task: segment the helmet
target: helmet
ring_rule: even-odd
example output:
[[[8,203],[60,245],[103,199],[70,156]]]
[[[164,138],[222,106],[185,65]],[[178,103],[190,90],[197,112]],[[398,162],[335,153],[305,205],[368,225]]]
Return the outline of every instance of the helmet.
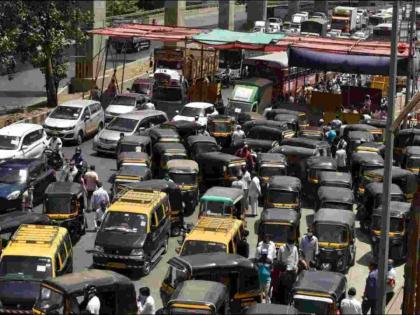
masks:
[[[75,150],[76,153],[81,153],[81,148],[79,147],[78,146]]]

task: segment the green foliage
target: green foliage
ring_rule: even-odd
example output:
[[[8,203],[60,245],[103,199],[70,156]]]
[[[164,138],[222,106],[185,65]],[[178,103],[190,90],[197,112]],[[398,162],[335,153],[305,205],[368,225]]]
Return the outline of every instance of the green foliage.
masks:
[[[121,15],[130,13],[135,12],[139,10],[139,5],[138,7],[139,1],[137,0],[107,0],[106,5],[107,16],[109,17],[112,16]]]
[[[10,67],[14,61],[14,56],[16,55],[17,47],[17,43],[16,39],[19,35],[20,31],[19,28],[19,24],[17,19],[10,18],[18,15],[21,9],[21,6],[10,1],[0,1],[0,65],[2,69],[6,69]]]

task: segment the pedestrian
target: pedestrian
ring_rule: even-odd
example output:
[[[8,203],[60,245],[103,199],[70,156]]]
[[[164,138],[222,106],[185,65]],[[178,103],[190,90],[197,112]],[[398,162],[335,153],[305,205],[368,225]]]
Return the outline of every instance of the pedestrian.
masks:
[[[299,258],[298,250],[295,244],[295,242],[293,238],[289,237],[286,243],[287,244],[282,245],[279,249],[277,258],[279,262],[286,266],[287,270],[296,272],[298,268],[298,264]]]
[[[342,172],[346,172],[347,170],[347,154],[345,149],[343,148],[338,148],[338,149],[335,153],[335,158],[337,162],[337,165],[338,171]]]
[[[253,170],[254,168],[255,162],[255,158],[252,153],[249,147],[245,142],[241,149],[238,149],[235,153],[235,155],[242,158],[246,160],[246,163],[248,170]]]
[[[234,132],[232,133],[231,140],[232,144],[234,144],[238,141],[244,139],[245,139],[245,134],[240,125],[237,125]]]
[[[362,305],[362,311],[363,315],[366,315],[370,310],[372,314],[376,314],[377,292],[378,269],[378,264],[374,261],[369,264],[369,273],[366,282]]]
[[[364,99],[363,104],[362,113],[365,114],[371,114],[371,104],[372,106],[371,98],[369,94],[366,94]]]
[[[30,183],[27,189],[22,195],[22,209],[23,211],[32,212],[33,210],[33,194],[34,188],[33,183]]]
[[[244,209],[244,213],[248,214],[249,212],[249,199],[248,201],[249,195],[249,187],[252,179],[251,178],[250,172],[248,171],[246,167],[242,167],[242,178],[244,186],[243,185],[244,197],[244,203],[243,201]]]
[[[76,164],[74,160],[71,160],[69,163],[69,167],[64,170],[64,181],[71,182],[73,182],[75,178],[76,178],[79,171],[76,166]]]
[[[93,89],[91,91],[91,99],[96,101],[100,101],[101,99],[101,92],[97,85],[95,85]]]
[[[90,170],[85,173],[84,178],[85,185],[87,193],[87,197],[88,211],[92,210],[91,205],[91,201],[93,193],[96,189],[97,181],[98,183],[99,179],[98,175],[95,170],[95,165],[90,165]]]
[[[263,289],[264,298],[264,302],[267,304],[271,303],[271,296],[270,292],[271,286],[271,264],[267,257],[268,253],[268,249],[263,249],[261,256],[258,261],[258,270],[260,282],[260,284]]]
[[[390,259],[388,261],[388,270],[386,284],[386,304],[388,304],[393,297],[394,295],[394,289],[396,285],[396,271],[393,265],[393,261],[394,260]]]
[[[99,208],[102,203],[105,203],[105,206],[108,207],[110,203],[110,200],[108,192],[103,188],[103,185],[101,181],[97,181],[96,185],[97,189],[93,192],[91,200],[91,209],[95,209]]]
[[[263,235],[263,240],[258,243],[255,257],[258,259],[261,257],[262,253],[266,251],[267,253],[267,260],[273,262],[276,256],[276,248],[274,242],[271,241],[271,237],[268,233]]]
[[[348,298],[344,298],[341,302],[340,307],[340,311],[341,315],[362,315],[362,307],[360,302],[355,298],[356,294],[356,288],[352,287],[348,290],[347,297]]]
[[[271,274],[271,290],[270,288],[271,296],[271,302],[276,304],[280,303],[280,298],[281,300],[280,293],[279,281],[281,274],[281,264],[276,261],[274,261],[272,265]]]
[[[138,308],[139,314],[143,315],[147,314],[148,315],[155,315],[156,312],[155,307],[155,301],[153,297],[151,296],[149,287],[143,287],[139,289],[139,295],[137,304]]]
[[[325,136],[329,144],[332,145],[337,135],[336,136],[336,131],[332,128],[329,126],[327,127],[327,131],[325,135]]]
[[[252,172],[252,179],[249,187],[249,191],[248,193],[249,199],[250,211],[249,215],[254,217],[257,216],[257,213],[259,198],[261,195],[261,190],[260,181],[258,177],[255,173],[256,172]]]
[[[94,222],[95,230],[98,231],[102,223],[107,207],[107,203],[102,201],[98,208],[95,209],[95,218]]]
[[[311,261],[315,260],[317,255],[319,254],[319,250],[318,239],[317,237],[313,235],[313,230],[309,227],[306,234],[302,237],[300,244],[300,253],[306,264],[308,267],[310,262]]]
[[[330,124],[331,124],[332,129],[336,130],[334,131],[339,131],[342,125],[342,121],[339,119],[339,115],[337,114],[334,120],[332,120]]]
[[[120,153],[121,148],[121,144],[124,139],[125,135],[122,131],[119,136],[119,137],[116,148],[116,154],[118,158],[118,154]]]
[[[101,305],[100,300],[97,295],[96,287],[92,285],[91,285],[87,287],[85,295],[87,303],[86,308],[86,312],[89,314],[95,315],[99,315],[100,313],[100,309]]]

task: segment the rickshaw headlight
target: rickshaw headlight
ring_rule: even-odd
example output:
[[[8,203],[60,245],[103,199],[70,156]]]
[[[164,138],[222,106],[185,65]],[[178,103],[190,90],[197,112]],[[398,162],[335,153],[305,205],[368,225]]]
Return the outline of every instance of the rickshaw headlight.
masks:
[[[104,250],[102,246],[96,245],[95,244],[94,250],[97,252],[102,252],[100,253],[104,252]]]
[[[7,198],[9,200],[16,200],[20,195],[20,191],[14,191],[8,195]]]
[[[373,236],[372,235],[371,239],[373,243],[377,243],[375,242],[379,239],[377,237]]]
[[[144,252],[143,251],[142,249],[133,249],[130,254],[132,256],[138,256],[139,258],[143,257]]]
[[[337,268],[339,268],[343,267],[344,263],[343,258],[342,257],[338,259],[337,262]]]

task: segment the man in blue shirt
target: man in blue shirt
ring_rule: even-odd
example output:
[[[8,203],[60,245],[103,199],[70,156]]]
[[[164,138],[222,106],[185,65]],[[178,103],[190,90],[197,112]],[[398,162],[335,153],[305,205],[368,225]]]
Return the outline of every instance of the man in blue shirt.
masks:
[[[364,315],[368,313],[369,310],[371,310],[371,314],[376,314],[377,291],[378,269],[378,264],[375,262],[371,262],[369,266],[369,270],[370,270],[369,274],[366,280],[365,290],[364,293],[362,305],[362,311]]]
[[[329,126],[326,133],[326,137],[329,144],[332,145],[334,141],[334,140],[336,137],[336,131],[330,127]]]

